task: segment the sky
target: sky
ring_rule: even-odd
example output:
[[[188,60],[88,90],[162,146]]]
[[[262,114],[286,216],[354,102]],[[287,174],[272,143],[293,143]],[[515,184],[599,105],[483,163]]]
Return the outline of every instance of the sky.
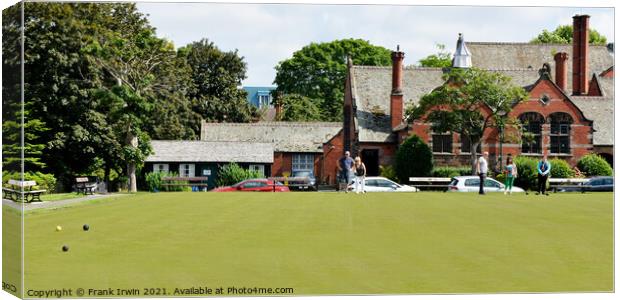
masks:
[[[572,24],[572,16],[579,14],[590,14],[590,26],[607,37],[609,42],[614,42],[614,8],[542,7],[439,6],[387,5],[252,4],[215,3],[138,3],[139,10],[147,15],[152,25],[157,28],[158,36],[170,39],[177,48],[206,37],[224,51],[237,50],[247,64],[247,78],[241,83],[245,86],[273,86],[277,62],[293,57],[293,53],[312,42],[329,42],[337,39],[356,38],[367,40],[373,44],[395,50],[398,44],[405,53],[405,65],[417,64],[419,59],[438,52],[436,44],[443,44],[449,52],[454,52],[458,33],[463,33],[465,41],[488,42],[527,42],[540,33],[543,29],[552,30],[559,25]]]

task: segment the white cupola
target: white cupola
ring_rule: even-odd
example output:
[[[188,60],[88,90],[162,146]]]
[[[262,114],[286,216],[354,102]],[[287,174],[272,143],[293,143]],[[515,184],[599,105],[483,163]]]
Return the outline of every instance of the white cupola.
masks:
[[[459,33],[459,37],[458,37],[456,49],[453,60],[452,66],[455,68],[471,68],[472,66],[471,59],[471,55],[464,41],[462,33]]]

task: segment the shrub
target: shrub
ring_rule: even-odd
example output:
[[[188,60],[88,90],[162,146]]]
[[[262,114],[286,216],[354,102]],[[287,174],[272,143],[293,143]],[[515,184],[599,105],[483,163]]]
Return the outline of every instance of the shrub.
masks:
[[[405,140],[398,149],[396,153],[396,163],[395,168],[396,174],[400,182],[408,182],[409,177],[426,176],[430,175],[433,167],[432,152],[428,145],[421,140],[417,135],[413,135]]]
[[[398,181],[398,176],[397,178],[396,172],[393,166],[380,166],[380,176],[387,178],[394,181]]]
[[[495,176],[495,178],[496,180],[502,183],[504,183],[506,178],[506,174],[502,173],[500,173]]]
[[[220,166],[216,182],[217,186],[225,186],[232,185],[241,181],[252,178],[259,178],[264,177],[258,172],[244,169],[237,164],[233,162],[225,165]]]
[[[579,170],[584,173],[588,176],[612,176],[613,172],[611,167],[608,162],[604,160],[601,156],[596,154],[592,153],[582,157],[578,162],[577,166],[578,166]]]
[[[37,185],[33,188],[46,190],[47,193],[55,193],[57,185],[57,180],[53,174],[47,174],[39,172],[25,172],[24,175],[24,180],[29,181],[36,181]],[[3,176],[2,180],[3,184],[7,184],[10,179],[17,180],[21,180],[21,176],[19,172],[11,172],[3,171]]]
[[[145,179],[148,190],[152,192],[160,191],[161,189],[162,178],[164,174],[163,172],[150,172],[146,174]]]
[[[553,178],[572,178],[575,176],[575,172],[565,160],[559,159],[552,159],[549,161],[551,165],[550,177]]]
[[[514,185],[522,188],[526,190],[537,190],[537,160],[533,158],[519,156],[519,157],[514,158],[514,162],[517,167],[518,176],[515,179]]]
[[[471,167],[452,167],[446,166],[448,167],[438,167],[433,169],[431,173],[431,176],[436,177],[450,177],[471,175]]]

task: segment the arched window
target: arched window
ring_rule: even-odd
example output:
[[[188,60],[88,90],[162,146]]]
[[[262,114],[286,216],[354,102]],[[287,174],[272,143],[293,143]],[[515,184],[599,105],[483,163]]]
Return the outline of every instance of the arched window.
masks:
[[[573,122],[572,118],[569,114],[561,112],[557,112],[551,114],[548,119],[550,126],[550,152],[560,154],[570,154],[570,129]]]
[[[541,145],[542,139],[542,125],[544,122],[544,118],[541,114],[534,112],[528,112],[520,115],[519,119],[522,124],[524,133],[522,140],[522,153],[542,153],[542,149]]]

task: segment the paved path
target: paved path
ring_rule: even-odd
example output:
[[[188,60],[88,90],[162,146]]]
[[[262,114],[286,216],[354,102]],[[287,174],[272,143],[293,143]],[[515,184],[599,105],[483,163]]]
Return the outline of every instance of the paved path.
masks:
[[[128,194],[97,194],[93,195],[88,195],[84,197],[79,198],[75,198],[63,200],[52,201],[34,202],[24,203],[24,211],[39,209],[50,209],[68,206],[77,203],[98,199],[123,196],[130,195]],[[11,201],[13,200],[2,199],[3,204],[14,208],[20,210],[23,203]]]

